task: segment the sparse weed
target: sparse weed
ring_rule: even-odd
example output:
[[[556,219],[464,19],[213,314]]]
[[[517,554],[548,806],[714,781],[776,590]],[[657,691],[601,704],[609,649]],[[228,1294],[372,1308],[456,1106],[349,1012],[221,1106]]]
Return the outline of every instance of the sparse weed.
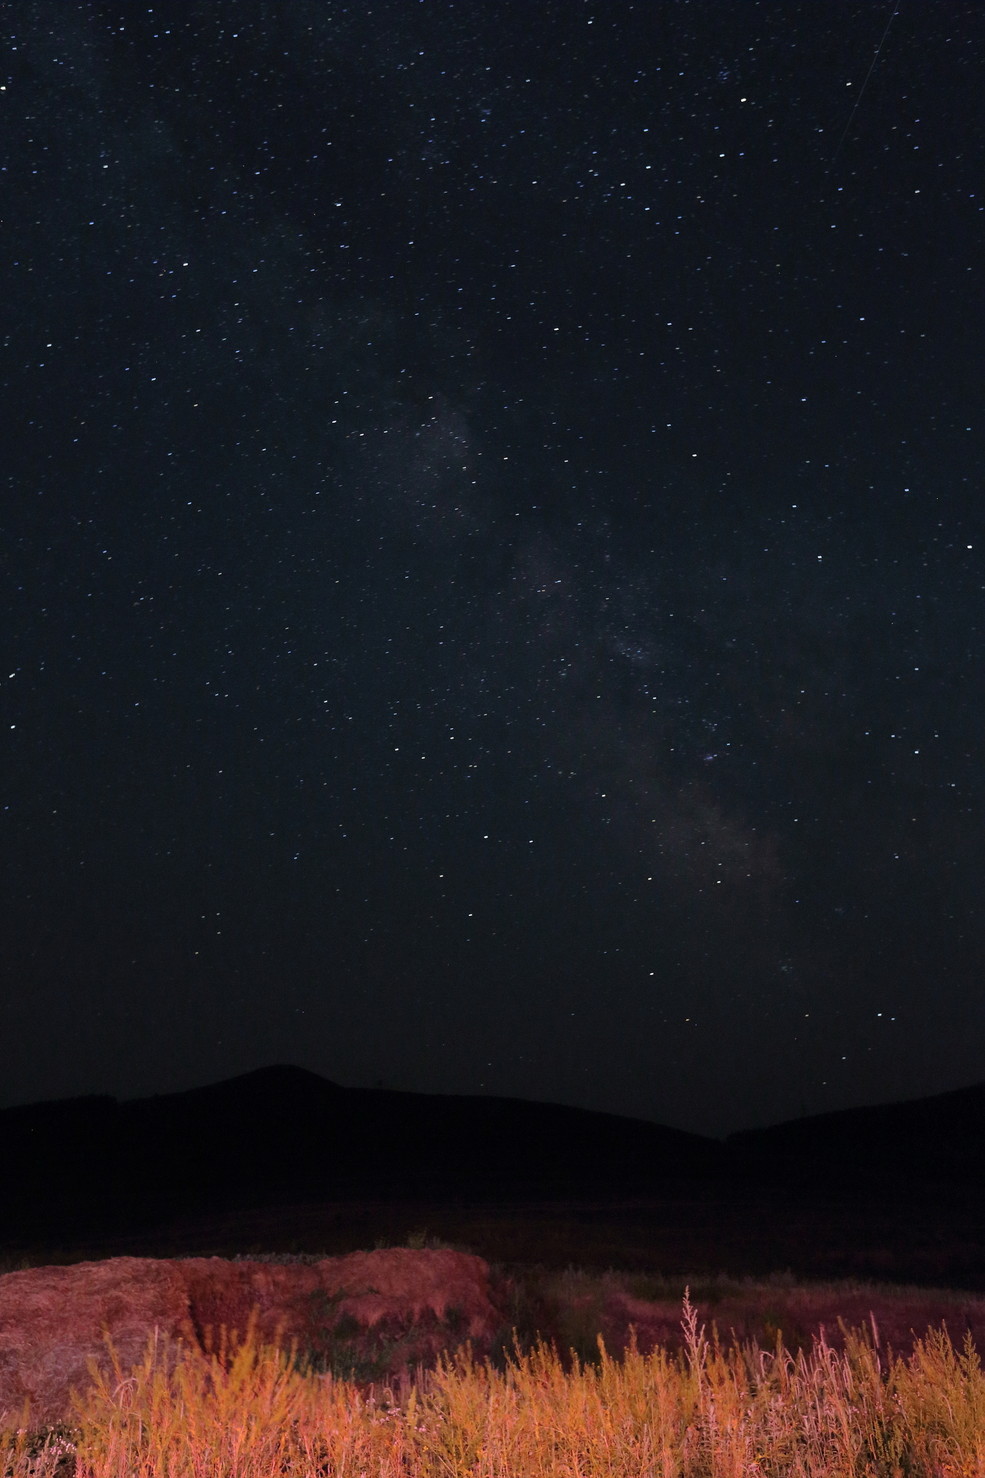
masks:
[[[467,1250],[458,1244],[450,1242],[438,1236],[430,1234],[428,1230],[425,1228],[420,1230],[408,1231],[404,1246],[416,1250],[441,1250],[462,1251]]]

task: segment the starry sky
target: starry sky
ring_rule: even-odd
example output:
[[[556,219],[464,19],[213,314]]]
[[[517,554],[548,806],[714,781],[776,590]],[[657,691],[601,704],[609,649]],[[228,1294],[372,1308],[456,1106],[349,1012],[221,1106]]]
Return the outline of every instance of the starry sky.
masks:
[[[2,20],[2,417],[0,1105],[100,1091],[124,1098],[187,1088],[285,1061],[353,1086],[516,1096],[602,1109],[714,1134],[840,1107],[916,1096],[985,1080],[983,398],[985,382],[985,15],[978,0],[358,0],[24,0]]]

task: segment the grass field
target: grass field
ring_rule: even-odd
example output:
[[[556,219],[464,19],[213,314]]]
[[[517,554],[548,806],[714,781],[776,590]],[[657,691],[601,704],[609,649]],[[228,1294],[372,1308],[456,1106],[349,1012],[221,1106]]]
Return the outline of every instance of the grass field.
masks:
[[[155,1368],[153,1347],[133,1372],[119,1369],[78,1398],[72,1425],[39,1433],[15,1425],[0,1435],[2,1478],[316,1478],[651,1478],[954,1478],[985,1476],[985,1378],[971,1336],[954,1343],[943,1328],[930,1331],[896,1355],[873,1320],[787,1343],[767,1304],[781,1291],[814,1308],[819,1296],[783,1281],[759,1286],[760,1315],[751,1338],[724,1337],[701,1322],[689,1290],[677,1310],[676,1338],[642,1353],[634,1341],[614,1355],[594,1331],[605,1279],[571,1268],[566,1276],[529,1273],[515,1284],[516,1335],[494,1356],[479,1361],[466,1346],[394,1387],[317,1372],[298,1355],[259,1346],[251,1333],[210,1356],[188,1351],[170,1377]],[[851,1289],[856,1305],[887,1306],[885,1289]],[[720,1308],[736,1290],[726,1282],[716,1289]],[[651,1296],[660,1292],[651,1276],[636,1291]],[[545,1312],[553,1331],[546,1339],[536,1325]]]

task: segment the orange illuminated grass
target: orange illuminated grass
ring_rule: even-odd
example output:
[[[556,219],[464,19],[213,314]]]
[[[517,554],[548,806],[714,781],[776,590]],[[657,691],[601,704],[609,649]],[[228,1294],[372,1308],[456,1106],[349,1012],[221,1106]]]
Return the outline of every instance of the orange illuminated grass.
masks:
[[[779,1336],[773,1351],[710,1340],[685,1294],[683,1350],[641,1355],[633,1339],[623,1359],[610,1358],[599,1338],[597,1362],[586,1363],[539,1340],[524,1350],[517,1341],[503,1368],[473,1360],[468,1345],[396,1394],[304,1371],[295,1354],[257,1344],[252,1322],[242,1343],[222,1339],[217,1354],[182,1350],[170,1375],[158,1366],[153,1341],[142,1364],[124,1375],[113,1351],[114,1377],[108,1382],[92,1365],[93,1387],[73,1400],[76,1425],[32,1439],[27,1425],[0,1434],[0,1460],[5,1478],[172,1478],[302,1478],[552,1478],[559,1474],[594,1478],[873,1478],[981,1478],[985,1471],[985,1375],[969,1338],[958,1352],[942,1329],[929,1333],[905,1360],[878,1351],[869,1332],[849,1332],[841,1352],[817,1337],[809,1351],[790,1355]]]

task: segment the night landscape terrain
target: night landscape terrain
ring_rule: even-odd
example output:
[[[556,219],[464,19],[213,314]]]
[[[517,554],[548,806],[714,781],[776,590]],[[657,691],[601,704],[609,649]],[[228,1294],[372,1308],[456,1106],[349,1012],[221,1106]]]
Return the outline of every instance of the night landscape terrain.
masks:
[[[648,1123],[548,1104],[482,1097],[449,1097],[341,1087],[302,1069],[280,1065],[187,1092],[119,1103],[108,1096],[33,1105],[0,1111],[0,1182],[5,1187],[0,1245],[9,1259],[42,1248],[67,1257],[137,1253],[163,1256],[345,1250],[413,1232],[455,1242],[498,1260],[644,1269],[669,1275],[793,1273],[806,1277],[857,1277],[985,1290],[985,1086],[922,1100],[821,1116],[714,1140]]]
[[[428,1254],[505,1293],[497,1317],[574,1342],[608,1395],[584,1429],[573,1370],[564,1421],[526,1430],[521,1412],[479,1440],[492,1387],[384,1452],[372,1421],[348,1449],[349,1409],[306,1476],[336,1460],[381,1476],[556,1471],[546,1430],[569,1432],[565,1472],[735,1474],[940,1478],[985,1472],[984,1376],[961,1340],[985,1335],[985,639],[985,110],[985,8],[974,0],[197,0],[26,0],[0,16],[0,1305],[0,1388],[28,1377],[36,1310],[58,1365],[62,1291],[76,1288],[74,1359],[99,1322],[90,1287],[155,1329],[153,1288],[188,1312],[199,1257],[231,1288],[335,1276],[320,1263],[375,1251],[427,1278]],[[169,1472],[176,1429],[161,1414],[131,1423],[160,1443],[156,1458],[108,1446],[86,1476]],[[604,1321],[619,1347],[632,1320],[685,1363],[607,1368],[594,1343]],[[759,1352],[710,1353],[681,1300],[687,1283]],[[910,1345],[946,1308],[954,1336],[894,1367],[876,1324]],[[242,1478],[293,1468],[270,1448]],[[853,1347],[838,1310],[872,1325]]]

